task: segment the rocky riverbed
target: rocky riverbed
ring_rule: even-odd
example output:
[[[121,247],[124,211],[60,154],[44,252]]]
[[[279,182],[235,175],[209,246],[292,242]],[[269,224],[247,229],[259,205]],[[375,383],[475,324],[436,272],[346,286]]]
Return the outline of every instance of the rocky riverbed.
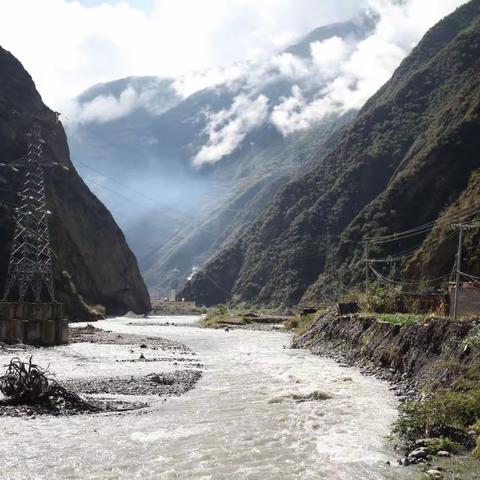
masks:
[[[201,377],[203,365],[197,360],[195,352],[182,343],[155,336],[143,336],[132,334],[118,334],[89,325],[70,329],[69,336],[70,345],[51,349],[19,345],[12,346],[2,345],[0,357],[6,365],[11,357],[25,358],[32,357],[38,364],[42,363],[47,370],[48,377],[68,391],[80,395],[96,408],[91,410],[70,405],[65,402],[56,402],[53,408],[47,408],[42,404],[13,404],[0,396],[0,416],[75,415],[75,414],[108,412],[115,413],[145,408],[149,406],[149,396],[162,397],[165,402],[169,397],[180,396],[192,389]],[[83,344],[95,344],[100,354],[110,345],[116,353],[116,358],[111,359],[117,366],[109,369],[116,375],[97,375],[90,367],[83,376],[81,368],[74,372],[75,376],[69,376],[69,369],[56,368],[54,364],[80,356],[76,353]],[[90,363],[92,368],[98,359],[92,358],[91,362],[84,355],[80,355],[81,363],[76,362],[76,367],[81,367],[83,363]],[[130,370],[129,375],[118,375],[119,371]],[[145,397],[140,402],[137,397]],[[125,368],[125,363],[131,367]],[[139,374],[146,371],[150,373]]]

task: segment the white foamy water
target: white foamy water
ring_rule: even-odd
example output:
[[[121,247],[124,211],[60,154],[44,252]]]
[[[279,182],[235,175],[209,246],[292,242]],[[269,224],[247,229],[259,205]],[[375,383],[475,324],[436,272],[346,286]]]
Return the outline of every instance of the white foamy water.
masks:
[[[396,459],[385,438],[396,415],[396,402],[387,385],[372,378],[361,376],[357,370],[339,367],[335,362],[302,351],[287,349],[291,337],[286,333],[234,330],[229,332],[186,326],[131,326],[133,320],[125,318],[98,322],[97,326],[120,333],[156,335],[183,342],[197,353],[195,360],[205,364],[203,376],[194,390],[181,397],[165,401],[157,397],[150,397],[151,408],[121,415],[85,415],[59,418],[37,417],[33,419],[1,418],[0,463],[2,479],[123,479],[280,480],[284,479],[361,480],[415,478],[413,470],[387,466],[386,461]],[[173,368],[171,363],[120,363],[116,361],[138,357],[138,348],[133,353],[128,346],[74,344],[35,353],[35,361],[41,364],[49,363],[59,378],[68,377],[144,374]],[[331,399],[297,403],[290,395],[307,395],[317,391],[332,395]],[[194,323],[198,317],[155,317],[148,322]],[[144,350],[147,356],[166,356],[165,352]],[[187,368],[180,363],[174,368]]]

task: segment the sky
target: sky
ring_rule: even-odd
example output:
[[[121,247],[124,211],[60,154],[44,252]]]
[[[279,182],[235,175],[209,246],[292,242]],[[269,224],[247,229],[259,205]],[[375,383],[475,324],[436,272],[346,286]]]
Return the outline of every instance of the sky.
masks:
[[[206,69],[246,59],[269,54],[320,25],[349,18],[359,10],[364,0],[132,0],[128,1],[72,0],[0,0],[0,45],[13,53],[31,73],[44,100],[52,108],[61,110],[64,103],[93,84],[132,75],[175,76],[192,71]]]
[[[126,0],[79,0],[81,4],[87,7],[93,7],[98,6],[102,4],[116,5],[125,1]],[[150,11],[153,7],[154,0],[129,0],[127,3],[132,7],[140,9],[147,11]],[[67,0],[70,2],[77,1],[75,0]]]
[[[417,43],[428,29],[467,0],[112,0],[0,0],[0,44],[19,58],[32,76],[47,106],[83,120],[106,121],[127,114],[141,102],[147,109],[155,94],[155,90],[139,92],[132,87],[127,88],[119,98],[101,97],[78,109],[73,99],[84,90],[97,83],[135,75],[151,75],[176,78],[177,93],[184,97],[200,88],[227,80],[232,83],[236,95],[230,108],[216,112],[207,112],[206,143],[193,159],[195,164],[214,163],[235,150],[251,130],[266,122],[273,123],[283,135],[307,128],[327,115],[357,109],[389,79],[395,69]],[[369,9],[378,19],[376,27],[367,38],[355,44],[337,37],[310,44],[310,56],[307,60],[280,53],[282,49],[319,26],[352,18]],[[257,92],[262,86],[282,77],[292,83],[291,93],[277,103]],[[317,87],[315,98],[306,97],[307,85]]]

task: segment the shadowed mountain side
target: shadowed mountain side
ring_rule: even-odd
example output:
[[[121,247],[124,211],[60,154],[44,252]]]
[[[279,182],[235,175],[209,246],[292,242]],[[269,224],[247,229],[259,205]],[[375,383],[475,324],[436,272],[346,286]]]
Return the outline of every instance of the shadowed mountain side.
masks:
[[[338,118],[333,117],[324,121],[311,130],[282,139],[267,148],[259,149],[256,154],[249,152],[217,164],[216,168],[227,172],[214,172],[219,176],[227,176],[229,171],[232,178],[230,189],[223,204],[207,213],[200,222],[186,227],[171,238],[169,244],[163,244],[160,250],[145,258],[144,272],[147,283],[155,290],[163,291],[171,287],[178,288],[179,280],[187,278],[191,273],[193,267],[200,268],[212,257],[232,242],[236,241],[254,222],[276,193],[291,177],[311,167],[311,163],[318,155],[318,151],[326,151],[333,146],[336,136],[331,133],[339,130],[354,117],[355,112],[350,112]]]
[[[7,164],[23,156],[27,147],[25,135],[30,127],[33,113],[39,114],[45,145],[46,159],[69,168],[68,172],[58,167],[46,168],[46,179],[48,206],[53,213],[50,217],[51,238],[54,262],[54,277],[58,300],[65,303],[67,314],[74,319],[88,319],[92,316],[87,304],[94,305],[100,304],[106,306],[108,314],[123,314],[130,310],[140,313],[148,311],[150,307],[149,296],[138,269],[136,259],[127,246],[123,235],[106,209],[89,190],[75,170],[69,159],[69,151],[64,131],[55,114],[44,105],[31,78],[19,62],[7,51],[0,49],[0,153],[3,163]],[[0,288],[2,291],[6,275],[14,224],[12,215],[18,200],[16,193],[20,189],[21,175],[8,169],[3,169],[0,173],[3,179],[0,191]]]

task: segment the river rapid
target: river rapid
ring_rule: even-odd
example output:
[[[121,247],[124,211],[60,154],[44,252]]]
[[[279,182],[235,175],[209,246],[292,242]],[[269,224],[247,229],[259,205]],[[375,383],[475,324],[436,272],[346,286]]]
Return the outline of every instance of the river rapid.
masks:
[[[397,402],[385,383],[361,375],[357,369],[343,368],[331,360],[312,355],[305,351],[288,349],[291,336],[287,333],[246,330],[212,330],[194,326],[199,317],[151,317],[148,322],[123,318],[99,322],[94,325],[114,332],[158,336],[183,342],[197,353],[196,359],[204,365],[203,375],[196,387],[181,397],[164,400],[157,397],[148,398],[151,408],[122,414],[80,415],[71,417],[1,418],[0,461],[2,479],[122,479],[277,480],[308,479],[331,480],[398,480],[418,478],[416,470],[396,466],[396,456],[386,440],[391,422],[395,419]],[[155,363],[118,363],[128,355],[128,350],[95,344],[73,344],[35,352],[35,359],[39,364],[50,363],[50,369],[61,377],[143,374],[159,371]],[[298,401],[314,392],[325,393],[333,397],[326,400]],[[179,363],[175,368],[185,368]]]

